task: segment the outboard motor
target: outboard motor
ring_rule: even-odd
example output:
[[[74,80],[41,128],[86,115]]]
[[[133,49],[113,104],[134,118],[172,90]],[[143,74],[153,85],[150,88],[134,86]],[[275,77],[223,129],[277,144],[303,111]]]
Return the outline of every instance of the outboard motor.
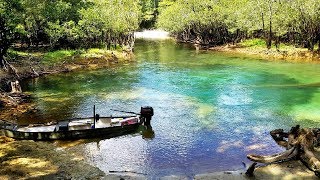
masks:
[[[150,122],[152,117],[154,114],[153,108],[150,106],[144,106],[146,107],[141,107],[140,115],[141,119],[144,124],[144,125],[149,126],[150,126]]]

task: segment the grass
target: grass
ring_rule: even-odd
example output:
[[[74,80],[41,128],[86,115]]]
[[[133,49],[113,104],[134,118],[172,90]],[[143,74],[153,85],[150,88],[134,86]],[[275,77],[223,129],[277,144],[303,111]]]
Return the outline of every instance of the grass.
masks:
[[[84,52],[79,56],[83,57],[94,58],[99,58],[103,56],[111,54],[111,51],[103,49],[96,48],[93,48],[89,49]]]
[[[33,52],[21,51],[10,49],[9,49],[7,53],[7,57],[12,60],[26,59],[32,57],[37,57],[37,58],[42,56],[44,54],[40,52]]]
[[[41,50],[37,51],[32,51],[21,49],[13,49],[13,48],[9,50],[7,58],[11,61],[17,63],[21,65],[28,64],[33,61],[41,66],[41,64],[45,67],[49,66],[50,67],[58,65],[59,66],[63,64],[95,64],[103,65],[107,63],[111,60],[116,62],[123,61],[130,59],[130,55],[125,54],[119,50],[109,50],[102,48],[103,49],[97,48],[83,49],[69,50],[65,49],[63,50],[45,51]]]
[[[69,57],[75,56],[81,54],[81,51],[79,50],[59,50],[55,51],[44,53],[42,62],[47,65],[50,65],[58,63],[66,60],[71,58]]]
[[[265,40],[256,38],[254,39],[247,39],[240,43],[238,43],[242,46],[249,47],[266,47],[266,43]]]
[[[246,47],[252,49],[267,49],[265,40],[264,39],[260,39],[256,38],[254,39],[248,39],[243,41],[238,44],[242,46],[242,47]],[[290,44],[280,43],[279,46],[279,50],[282,51],[292,52],[303,51],[307,51],[307,49],[306,48],[302,48],[296,47],[295,46]],[[275,42],[272,42],[271,50],[272,49],[276,49]],[[316,50],[316,47],[315,48]]]
[[[8,55],[11,56],[18,56],[25,57],[29,56],[29,53],[28,52],[18,51],[10,49],[8,51]]]

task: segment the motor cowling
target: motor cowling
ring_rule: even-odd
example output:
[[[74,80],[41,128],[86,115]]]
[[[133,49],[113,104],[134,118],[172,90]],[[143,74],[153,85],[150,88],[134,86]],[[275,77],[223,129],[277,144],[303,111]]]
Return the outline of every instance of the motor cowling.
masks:
[[[141,111],[140,112],[141,116],[145,117],[149,117],[147,116],[152,117],[154,115],[154,111],[152,107],[150,106],[144,106],[146,107],[141,107]]]
[[[140,115],[143,120],[144,124],[146,125],[150,125],[150,123],[151,119],[154,114],[154,111],[152,107],[150,106],[143,106],[145,107],[141,107]]]

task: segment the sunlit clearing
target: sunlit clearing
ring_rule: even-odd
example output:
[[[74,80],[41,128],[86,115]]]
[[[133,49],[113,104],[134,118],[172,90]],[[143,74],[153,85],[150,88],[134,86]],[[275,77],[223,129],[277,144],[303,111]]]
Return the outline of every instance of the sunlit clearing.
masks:
[[[0,179],[3,180],[9,180],[9,176],[5,175],[7,176],[1,176],[0,174]]]
[[[296,167],[297,168],[288,168],[288,166],[283,166],[271,165],[267,166],[262,169],[258,169],[258,171],[265,173],[268,175],[272,175],[274,177],[278,177],[276,178],[270,178],[273,179],[279,179],[279,177],[281,177],[280,179],[286,180],[297,179],[316,179],[314,178],[313,178],[313,174],[308,171],[303,165],[293,161],[294,162],[288,162],[288,164],[289,164]],[[299,168],[300,167],[302,168]],[[300,178],[297,178],[298,177]]]
[[[0,140],[0,158],[6,156],[7,154],[7,152],[13,151],[17,151],[15,150],[17,149],[9,145],[3,141],[1,142]]]
[[[135,32],[134,34],[135,38],[146,39],[169,39],[170,37],[169,38],[169,33],[165,31],[161,30],[146,30],[142,32]]]
[[[6,154],[7,153],[0,152],[0,158],[5,156]]]
[[[283,170],[281,167],[276,167],[278,166],[275,167],[271,166],[267,166],[266,168],[265,166],[265,171],[267,171],[273,175],[277,175],[277,176],[281,174]]]
[[[53,165],[48,161],[42,160],[43,159],[31,158],[18,158],[5,162],[10,166],[16,168],[14,169],[18,169],[21,171],[26,172],[29,176],[33,177],[37,177],[51,174],[55,173],[58,171],[58,167],[57,167]]]

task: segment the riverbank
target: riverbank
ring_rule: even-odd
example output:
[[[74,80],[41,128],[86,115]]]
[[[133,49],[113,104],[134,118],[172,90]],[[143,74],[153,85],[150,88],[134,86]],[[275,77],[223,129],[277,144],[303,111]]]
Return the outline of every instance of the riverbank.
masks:
[[[11,93],[5,91],[10,91],[7,86],[12,81],[18,80],[19,81],[29,78],[35,78],[49,74],[64,73],[81,69],[87,69],[91,70],[101,68],[106,68],[131,61],[134,55],[130,52],[122,51],[110,51],[99,49],[90,49],[88,50],[62,50],[51,52],[20,51],[14,50],[10,50],[9,62],[17,71],[16,75],[4,71],[0,71],[0,81],[2,86],[0,94],[0,119],[11,121],[15,121],[26,114],[31,114],[37,111],[36,107],[32,101],[32,95],[23,93]],[[50,142],[18,141],[0,135],[0,162],[1,166],[0,175],[0,179],[28,179],[32,178],[39,179],[100,179],[106,175],[99,169],[83,162],[83,158],[65,149],[58,147]]]
[[[271,47],[271,49],[267,49],[264,40],[260,39],[249,39],[239,43],[233,44],[221,45],[223,46],[208,47],[202,48],[208,50],[221,52],[225,52],[231,54],[239,55],[243,56],[260,58],[271,61],[278,61],[301,62],[320,63],[320,53],[316,51],[310,52],[307,48],[303,48],[295,47],[292,45],[280,44],[279,50],[274,46]],[[196,48],[200,48],[196,45],[195,46]]]
[[[56,146],[56,143],[46,142],[22,141],[15,141],[9,138],[0,137],[0,160],[2,169],[0,171],[0,179],[28,179],[32,178],[37,179],[108,179],[117,180],[121,179],[142,180],[149,178],[146,176],[128,172],[110,173],[105,173],[98,169],[84,162],[84,159],[75,146],[71,148]],[[215,179],[219,180],[248,179],[318,179],[313,172],[309,170],[298,160],[293,160],[288,162],[284,162],[279,164],[272,164],[265,166],[260,166],[255,169],[253,178],[245,175],[245,170],[217,172],[213,173],[197,174],[192,177],[189,177],[181,175],[175,175],[162,177],[158,177],[158,179],[166,180],[177,179],[191,179],[200,180]]]
[[[300,161],[296,160],[291,161],[278,164],[269,164],[271,165],[257,167],[254,172],[254,175],[250,177],[246,175],[244,170],[234,171],[226,171],[210,173],[201,174],[197,174],[192,177],[185,176],[181,175],[175,175],[160,177],[157,179],[166,180],[186,180],[190,179],[199,180],[209,180],[213,179],[218,180],[257,180],[284,179],[288,180],[293,179],[304,179],[315,180],[319,178],[313,174],[314,173],[307,169]],[[117,180],[121,178],[124,179],[137,180],[141,180],[148,179],[146,176],[127,173],[129,174],[107,174],[103,179],[112,179]]]
[[[199,180],[213,179],[226,180],[235,180],[258,179],[256,180],[263,179],[267,180],[274,179],[308,179],[313,180],[318,179],[318,177],[314,175],[314,173],[304,166],[301,161],[296,160],[292,160],[290,161],[277,164],[271,164],[263,166],[257,167],[254,172],[253,176],[251,177],[246,176],[244,171],[229,171],[213,173],[204,174],[200,174],[195,176],[194,179]]]
[[[13,139],[0,136],[0,162],[1,166],[0,173],[0,179],[4,180],[15,179],[101,179],[105,174],[97,168],[89,165],[83,161],[82,157],[76,155],[62,148],[58,148],[50,142],[19,141],[14,141]]]
[[[207,114],[211,112],[211,105],[204,104],[197,102],[192,102],[195,100],[185,101],[181,98],[181,94],[178,96],[172,96],[172,91],[177,92],[170,89],[164,89],[167,87],[172,87],[171,83],[169,84],[161,84],[164,82],[158,81],[163,79],[157,74],[162,70],[165,75],[163,77],[168,78],[168,70],[165,68],[159,68],[159,66],[151,67],[144,69],[140,66],[140,68],[136,71],[140,73],[131,73],[128,79],[125,74],[122,73],[115,76],[121,78],[122,81],[127,81],[132,77],[136,77],[137,74],[148,73],[149,76],[149,72],[157,72],[148,77],[157,77],[153,79],[146,79],[150,82],[162,82],[156,85],[160,89],[169,90],[170,94],[163,97],[164,93],[156,93],[153,91],[145,91],[148,92],[154,93],[152,96],[147,95],[143,97],[143,99],[137,102],[150,102],[150,99],[153,101],[156,100],[157,104],[161,104],[165,103],[170,104],[176,107],[173,114],[168,108],[162,109],[162,106],[157,106],[158,111],[160,112],[164,109],[166,113],[166,117],[170,117],[171,123],[167,124],[168,123],[159,122],[162,124],[156,128],[156,137],[162,137],[167,137],[165,133],[163,136],[162,132],[167,129],[171,129],[175,128],[177,131],[177,133],[170,136],[175,139],[170,139],[171,143],[175,145],[174,147],[176,147],[178,152],[191,152],[184,155],[190,159],[195,159],[195,161],[191,163],[187,162],[186,164],[194,164],[201,167],[202,163],[211,163],[212,167],[221,166],[226,168],[224,169],[229,169],[230,166],[229,163],[234,163],[233,155],[235,155],[238,159],[245,158],[244,154],[239,158],[238,152],[248,152],[246,151],[241,151],[246,149],[245,145],[241,143],[238,144],[238,137],[234,142],[231,136],[229,147],[228,142],[226,147],[224,143],[222,143],[221,139],[218,139],[222,132],[219,132],[214,136],[218,138],[211,142],[204,142],[200,144],[204,145],[193,149],[196,144],[192,142],[197,142],[197,139],[193,139],[191,135],[190,137],[191,141],[186,141],[187,138],[182,138],[188,136],[180,132],[181,130],[185,130],[179,121],[181,112],[185,112],[190,111],[195,114],[200,115],[193,118],[185,118],[183,123],[188,124],[190,119],[192,120],[196,119],[200,121],[196,128],[202,128],[209,131],[214,133],[216,127],[215,125],[220,123],[223,124],[222,128],[224,128],[229,122],[233,123],[239,121],[233,121],[238,119],[234,119],[230,116],[220,116],[221,121],[213,116],[207,116]],[[294,93],[295,96],[286,97],[287,94],[291,94],[288,88],[285,88],[286,92],[282,93],[280,88],[281,91],[276,91],[278,95],[285,98],[280,101],[275,101],[271,98],[270,101],[275,103],[269,104],[268,101],[261,101],[261,99],[253,99],[252,102],[261,102],[261,109],[254,108],[249,110],[251,111],[259,113],[259,117],[261,116],[264,118],[259,118],[258,124],[250,124],[249,126],[255,127],[259,127],[259,133],[263,132],[267,127],[263,126],[258,126],[261,125],[261,121],[265,119],[268,123],[277,123],[271,120],[275,119],[271,115],[272,111],[270,109],[266,109],[263,107],[269,107],[270,105],[274,106],[276,103],[286,103],[288,102],[294,104],[298,104],[297,101],[289,101],[289,99],[293,99],[295,97],[303,98],[304,100],[309,99],[301,95],[306,94],[313,94],[309,91],[300,93]],[[98,151],[94,149],[89,148],[85,155],[92,154],[87,157],[97,157],[96,159],[92,159],[94,162],[100,158],[98,157],[102,157],[109,161],[110,159],[112,163],[111,167],[112,166],[117,166],[119,161],[114,159],[103,156],[105,154],[98,154],[101,152],[116,152],[112,154],[115,154],[120,148],[120,151],[129,149],[128,147],[121,145],[124,144],[133,142],[134,144],[129,148],[135,152],[140,152],[139,149],[145,150],[150,148],[147,146],[140,146],[140,148],[134,148],[140,145],[139,143],[134,143],[137,141],[125,141],[125,143],[114,143],[116,142],[120,142],[122,141],[115,140],[106,146],[102,145],[105,143],[97,143]],[[218,176],[220,179],[229,178],[247,178],[243,174],[243,172],[220,172],[218,173],[207,174],[195,175],[191,175],[187,177],[181,176],[181,178],[178,176],[158,177],[164,179],[190,179],[194,178],[213,179]],[[227,156],[230,158],[221,158],[226,160],[224,161],[218,161],[218,162],[213,159],[205,161],[201,161],[201,158],[197,159],[197,155],[210,153],[211,154],[217,152],[216,150],[221,149],[225,149],[223,148],[227,149],[232,150],[232,154],[225,154],[227,155],[217,153],[214,157],[220,158],[223,156]],[[131,98],[134,94],[133,98],[142,99],[139,97],[137,98],[136,94],[141,93],[138,91],[131,91],[127,88],[123,91],[113,91],[110,96],[107,97],[103,100],[109,101],[111,96],[114,98],[120,97],[118,98]],[[136,175],[135,173],[124,172],[119,174],[109,174],[104,178],[109,179],[113,178],[120,180],[119,176],[125,179],[133,179],[137,178],[144,179],[148,179],[145,177]],[[205,79],[213,79],[213,81],[201,81],[201,84],[195,84],[196,87],[204,87],[200,85],[210,84],[214,84],[212,82],[218,80],[214,77],[210,78],[206,78],[206,76],[200,75],[198,73],[201,68],[197,68],[193,69],[190,68],[192,75],[198,75],[194,77],[198,80],[204,79],[201,77],[205,77]],[[179,159],[174,159],[175,153],[164,153],[164,156],[159,158],[166,160],[165,158],[173,160],[170,162],[177,161],[178,163],[171,165],[171,167],[184,168],[188,168],[189,172],[192,172],[192,166],[179,167],[179,163]],[[252,132],[249,130],[243,130],[248,128],[245,120],[248,119],[248,116],[241,117],[243,121],[236,125],[242,125],[245,127],[240,127],[236,132],[242,132],[247,138],[247,134],[249,134]],[[169,77],[171,82],[179,82],[176,80],[184,79],[188,79],[189,73],[180,73],[181,76],[176,77],[172,76]],[[196,62],[198,56],[193,56],[189,59],[190,54],[183,51],[186,55],[179,57],[184,61]],[[160,142],[158,147],[154,146],[150,149],[151,155],[158,155],[152,150],[155,149],[156,151],[160,148],[163,148],[163,144],[167,144],[168,140],[165,138],[164,141]],[[216,73],[221,73],[219,65],[216,69],[209,67],[209,69],[206,63],[201,66],[206,68],[203,69],[207,70],[202,73],[213,73],[212,69],[219,72]],[[117,83],[110,83],[112,84],[107,84],[106,89],[101,86],[95,89],[91,86],[95,92],[104,92],[108,88],[112,87]],[[271,176],[277,178],[282,177],[282,174],[277,172],[276,170],[272,171],[269,173],[265,173],[266,176]],[[192,83],[194,82],[194,78],[189,80],[185,81],[186,86],[176,86],[183,90]],[[102,78],[97,78],[100,76],[94,76],[99,84],[104,81],[99,81],[99,79],[105,79],[111,77],[106,74],[102,74]],[[269,141],[261,144],[258,142],[256,148],[263,147],[270,145]],[[256,91],[256,93],[252,93],[255,91],[252,91],[251,97],[258,96],[262,96],[260,95],[264,93],[260,91]],[[269,64],[276,64],[273,66],[266,66],[271,69],[272,69],[278,65],[278,63],[266,63],[263,61],[262,65]],[[237,79],[237,82],[245,82],[241,80],[247,80],[248,76],[242,78],[240,73],[239,75],[241,78]],[[216,139],[211,136],[199,136],[199,138],[204,139]],[[134,90],[137,86],[140,89],[145,87],[150,88],[150,86],[143,86],[139,82],[138,85],[134,86]],[[150,51],[152,52],[147,53],[148,57],[154,58],[155,51]],[[267,84],[271,84],[270,81],[259,81],[258,85],[263,84],[261,85]],[[272,77],[269,79],[282,78],[278,73],[274,73],[276,75]],[[225,78],[221,78],[224,80],[236,73],[225,74]],[[265,94],[263,99],[268,98],[272,97],[274,94]],[[83,106],[89,107],[92,103],[92,101],[86,104],[82,100]],[[241,93],[243,89],[238,89],[237,87],[237,91],[229,91],[236,93]],[[141,160],[148,160],[149,155],[147,156],[142,156]],[[120,157],[117,159],[123,160],[123,155],[122,157],[120,153],[115,156]],[[168,147],[168,149],[164,148],[164,152],[170,152],[171,147]],[[69,81],[63,81],[62,77],[57,83],[64,83]],[[223,87],[226,87],[222,89],[226,89],[230,87],[229,83],[221,87]],[[222,100],[225,102],[229,100],[229,104],[231,98],[223,98]],[[256,76],[255,71],[250,71],[246,74],[250,76],[252,72]],[[268,75],[264,73],[260,76],[259,80]],[[210,91],[209,89],[203,89],[207,92],[204,93],[211,92],[213,93],[217,90]],[[300,64],[298,64],[293,66],[295,70],[295,68],[301,68]],[[151,43],[150,47],[155,49],[158,47]],[[240,64],[244,62],[241,58],[236,62]],[[175,144],[178,142],[175,137],[182,137],[179,141],[178,145]],[[105,167],[105,164],[98,164],[97,167]],[[291,167],[291,170],[296,171],[297,166]],[[209,146],[209,144],[215,144],[219,147],[216,147]],[[252,64],[259,63],[259,61],[251,61],[249,63],[253,62]],[[85,96],[87,100],[90,99],[90,94]],[[61,113],[62,107],[55,110]],[[210,62],[214,59],[209,56],[208,61]],[[124,89],[123,86],[116,85],[115,87],[122,87],[118,89]],[[157,143],[159,139],[155,138],[153,143]],[[240,109],[242,112],[247,113],[246,109]],[[161,47],[161,53],[165,53],[163,47]],[[242,100],[248,96],[240,96],[241,100]],[[286,166],[283,164],[279,164],[280,168]],[[60,101],[56,101],[56,105],[59,106]],[[136,162],[130,158],[128,162]],[[307,77],[305,78],[309,78],[312,76],[307,73]],[[60,92],[57,96],[57,99],[61,97]],[[177,55],[177,53],[173,53],[170,57]],[[286,84],[287,81],[280,81],[281,83]],[[257,134],[254,134],[254,139],[257,139]],[[67,88],[74,89],[68,84]],[[282,108],[279,106],[275,106],[275,109]],[[169,47],[170,50],[173,49],[170,45],[165,47]],[[179,104],[172,102],[179,100]],[[190,132],[195,132],[194,129],[190,129]],[[162,119],[161,112],[158,117]],[[189,106],[196,110],[194,111],[189,108]],[[201,91],[195,93],[203,93],[202,88]],[[189,148],[191,149],[187,151],[182,151]],[[296,175],[297,179],[302,176]],[[259,175],[255,173],[256,177],[260,177]],[[80,107],[79,104],[76,104],[76,107]],[[83,83],[87,83],[89,81],[83,81]],[[224,120],[229,120],[225,124]],[[143,50],[147,49],[144,45]],[[177,121],[180,123],[175,124],[175,121]],[[194,54],[194,51],[189,51],[193,54]],[[230,59],[233,62],[237,60]],[[136,52],[141,52],[142,47],[140,50]],[[141,56],[141,54],[138,54],[137,57]],[[215,61],[219,62],[220,58]],[[190,63],[190,67],[194,66]],[[241,71],[245,71],[244,67]],[[261,89],[265,89],[262,85]],[[184,104],[181,108],[180,104]],[[80,108],[77,112],[81,112]],[[186,115],[186,117],[194,117],[190,116]],[[192,121],[190,125],[194,125]],[[236,101],[231,101],[232,104]],[[247,101],[242,103],[247,104]],[[204,120],[203,116],[207,117]],[[79,146],[74,147],[79,149]],[[134,68],[130,68],[131,71]],[[120,104],[114,104],[117,106]],[[77,143],[75,141],[71,143]],[[123,168],[126,171],[127,168]],[[289,171],[288,174],[292,174]],[[292,64],[290,63],[284,63],[287,64]],[[164,59],[168,57],[167,55]],[[224,70],[226,68],[221,68]],[[280,70],[285,70],[284,68]],[[56,87],[51,87],[54,89]],[[198,97],[203,97],[202,95]],[[151,96],[152,98],[147,98]],[[158,99],[153,99],[156,97]],[[238,98],[234,100],[239,100]],[[68,101],[67,99],[63,101]],[[280,114],[275,114],[278,116]],[[235,144],[235,146],[230,145]],[[197,153],[192,153],[196,151]],[[238,161],[237,163],[242,163]],[[180,163],[182,165],[185,163]],[[312,174],[309,170],[308,172]],[[317,71],[314,72],[317,74]],[[194,91],[196,88],[193,88]],[[69,149],[64,150],[68,151]],[[195,154],[196,156],[191,155]],[[46,85],[45,83],[42,85]],[[251,83],[255,85],[255,83]],[[230,95],[234,95],[233,93]],[[172,99],[173,101],[169,101]],[[238,104],[242,104],[241,102]],[[209,120],[213,119],[213,121]],[[236,147],[240,145],[240,147]],[[121,170],[122,168],[118,168]],[[242,170],[244,171],[244,167]],[[258,172],[259,168],[256,172]],[[283,175],[285,177],[287,175]],[[144,164],[147,165],[148,163]],[[86,73],[83,74],[86,75]],[[192,146],[189,145],[192,144]],[[141,152],[144,153],[144,151]],[[156,171],[156,169],[153,170]]]
[[[208,49],[215,51],[231,53],[235,53],[243,55],[252,57],[252,56],[272,61],[280,61],[278,60],[293,62],[312,62],[319,63],[320,61],[320,55],[317,53],[313,53],[303,49],[291,50],[292,51],[280,50],[272,49],[268,50],[264,48],[255,48],[245,47],[237,45],[224,45],[226,46],[221,46],[210,48]]]
[[[16,69],[16,73],[8,72],[1,70],[0,73],[0,81],[1,85],[0,94],[0,105],[1,111],[0,118],[9,121],[14,121],[19,118],[22,114],[31,114],[37,110],[31,100],[32,96],[30,94],[18,93],[11,93],[10,82],[18,80],[19,81],[29,78],[35,78],[46,75],[60,73],[66,73],[72,71],[83,69],[93,70],[100,68],[107,68],[132,61],[134,53],[126,51],[113,51],[101,49],[75,50],[59,50],[50,52],[44,51],[10,49],[8,57],[8,62]]]
[[[1,71],[0,74],[0,80],[8,78],[21,80],[27,78],[31,78],[43,75],[50,74],[58,73],[67,72],[79,69],[91,69],[104,68],[109,67],[116,64],[126,62],[132,60],[133,54],[131,51],[120,51],[115,50],[113,51],[109,50],[92,48],[87,50],[61,50],[53,51],[49,52],[45,50],[40,51],[30,50],[11,49],[8,54],[8,62],[16,68],[18,77],[13,77],[13,74],[9,74],[5,72]]]

